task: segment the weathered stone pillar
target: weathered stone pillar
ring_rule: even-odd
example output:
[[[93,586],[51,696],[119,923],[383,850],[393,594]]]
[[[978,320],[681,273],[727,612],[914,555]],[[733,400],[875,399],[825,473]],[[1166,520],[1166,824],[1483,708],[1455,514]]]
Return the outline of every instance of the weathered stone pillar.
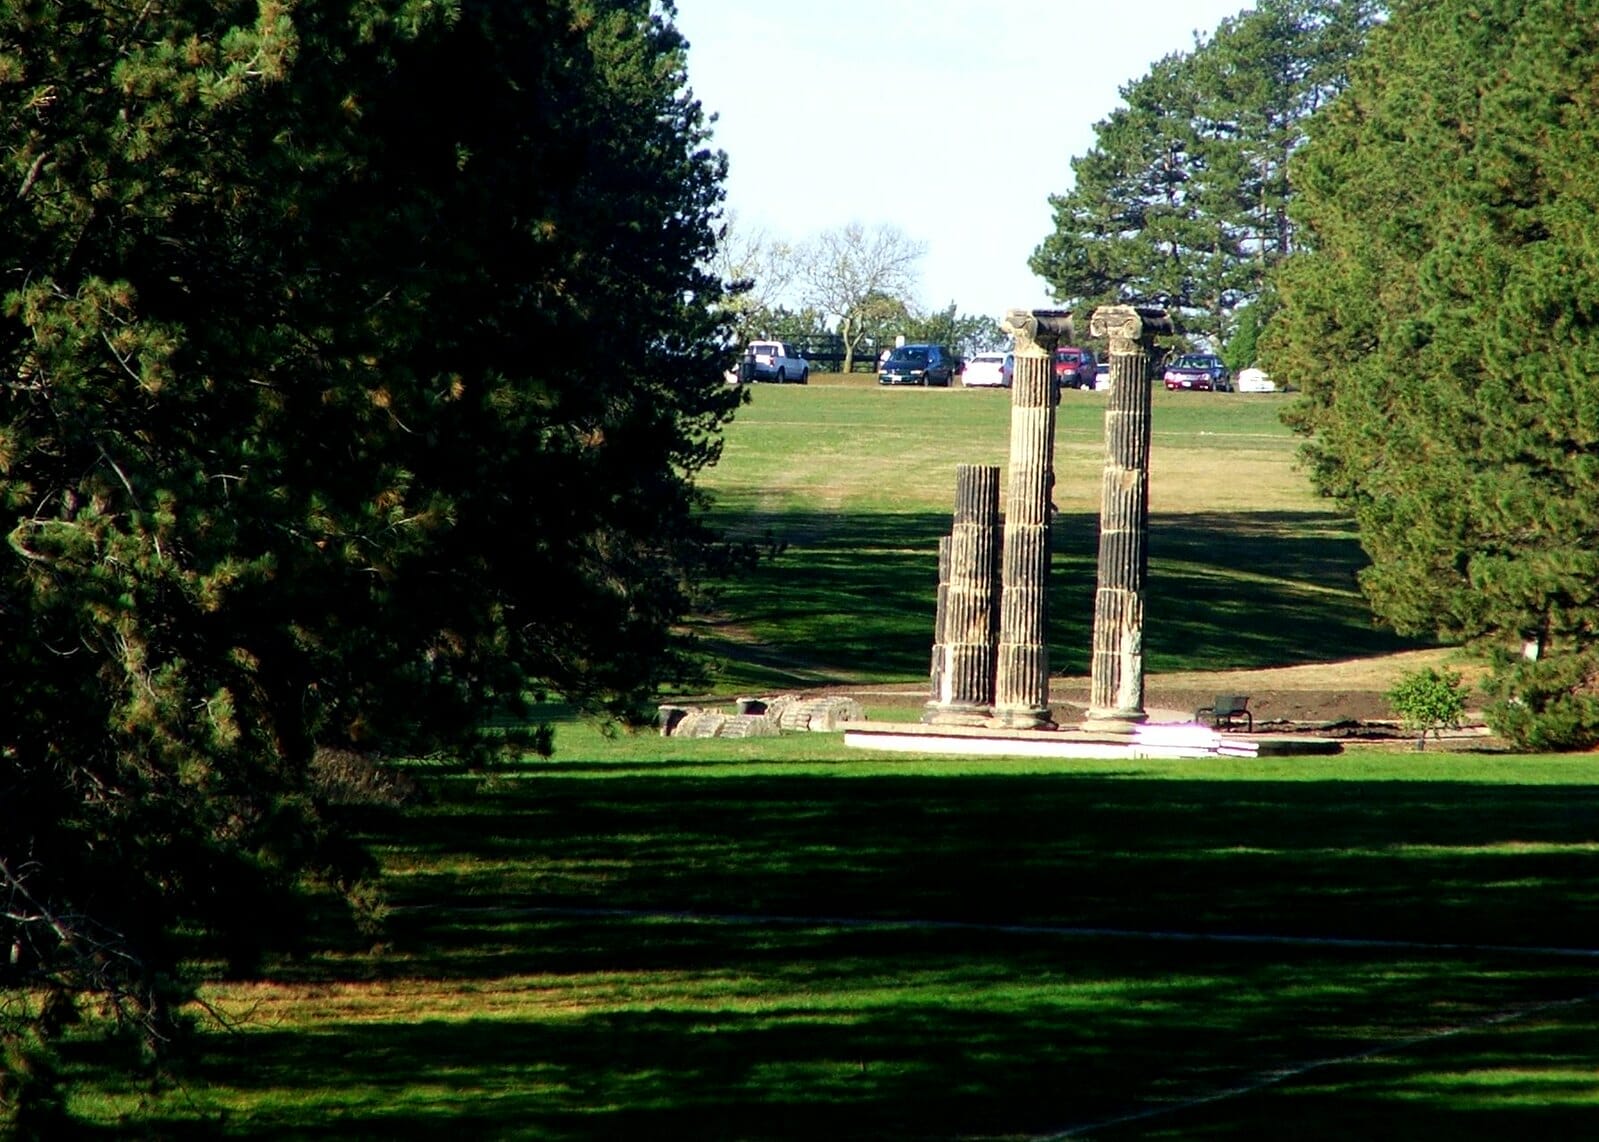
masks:
[[[1052,504],[1055,409],[1058,397],[1053,371],[1053,353],[1062,336],[1071,337],[1072,326],[1069,312],[1012,310],[1005,318],[1004,329],[1015,338],[1008,495],[1004,526],[999,644],[997,649],[994,724],[1008,728],[1053,728],[1049,697],[1048,616],[1048,574],[1051,560],[1050,519]]]
[[[998,620],[996,589],[999,547],[999,468],[992,466],[958,465],[952,534],[940,540],[940,586],[932,674],[933,692],[921,719],[930,724],[984,724],[993,712],[995,639]]]
[[[1103,481],[1091,668],[1090,708],[1082,728],[1100,733],[1131,734],[1137,724],[1145,721],[1143,636],[1147,561],[1151,385],[1148,362],[1155,334],[1172,332],[1172,323],[1164,310],[1110,305],[1096,309],[1091,320],[1092,336],[1109,338],[1111,385],[1105,417],[1106,451]]]
[[[930,667],[931,689],[930,703],[939,701],[944,691],[944,678],[948,671],[947,656],[947,618],[952,536],[947,535],[939,538],[938,547],[937,589],[935,606],[934,635]],[[923,720],[928,721],[928,716],[924,711]]]

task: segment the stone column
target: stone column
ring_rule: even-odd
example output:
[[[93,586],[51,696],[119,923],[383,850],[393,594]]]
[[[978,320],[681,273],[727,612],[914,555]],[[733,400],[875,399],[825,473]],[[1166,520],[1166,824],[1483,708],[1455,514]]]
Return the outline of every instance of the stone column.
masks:
[[[1093,732],[1130,735],[1145,720],[1143,635],[1147,561],[1151,383],[1148,364],[1155,334],[1172,332],[1172,323],[1164,310],[1118,306],[1098,307],[1091,319],[1092,336],[1109,338],[1111,385],[1105,417],[1106,455],[1102,484],[1102,500],[1091,665],[1090,709],[1082,728]]]
[[[1048,577],[1051,555],[1050,528],[1052,504],[1055,409],[1058,398],[1053,369],[1053,353],[1062,336],[1071,338],[1072,328],[1070,312],[1013,310],[1006,316],[1003,328],[1015,338],[1008,495],[1003,540],[999,642],[997,650],[994,725],[1006,728],[1054,728],[1049,701],[1048,618]]]
[[[932,674],[933,692],[921,718],[925,723],[985,725],[993,710],[995,637],[998,617],[995,584],[998,573],[999,533],[999,468],[991,466],[961,465],[957,466],[956,501],[952,534],[940,541],[941,582]]]
[[[930,668],[931,692],[929,707],[940,700],[945,690],[944,679],[948,672],[947,651],[947,619],[952,536],[947,535],[939,538],[938,547],[937,590],[935,607],[934,634]],[[930,720],[924,711],[923,721]]]

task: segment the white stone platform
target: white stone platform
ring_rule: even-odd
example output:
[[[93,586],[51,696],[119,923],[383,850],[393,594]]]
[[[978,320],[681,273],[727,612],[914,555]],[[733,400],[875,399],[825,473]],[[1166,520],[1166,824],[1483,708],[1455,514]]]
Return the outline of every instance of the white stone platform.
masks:
[[[1067,727],[1054,730],[1017,730],[972,726],[861,722],[844,724],[844,745],[857,748],[927,755],[1106,759],[1132,759],[1332,755],[1342,753],[1342,744],[1335,740],[1269,735],[1221,733],[1199,723],[1147,723],[1136,726],[1131,736],[1119,737]]]

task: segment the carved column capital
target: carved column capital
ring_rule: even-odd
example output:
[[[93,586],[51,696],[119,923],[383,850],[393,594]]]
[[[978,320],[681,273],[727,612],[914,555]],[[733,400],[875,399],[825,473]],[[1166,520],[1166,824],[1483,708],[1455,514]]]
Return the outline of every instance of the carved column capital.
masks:
[[[1058,310],[1030,310],[1014,309],[1007,312],[1001,328],[1015,339],[1014,351],[1017,356],[1052,357],[1055,349],[1063,338],[1069,340],[1073,334],[1073,323],[1070,311]]]
[[[1166,310],[1149,307],[1119,306],[1101,306],[1096,309],[1090,318],[1090,332],[1093,337],[1109,339],[1111,354],[1125,354],[1134,352],[1148,339],[1159,333],[1172,333],[1173,324]]]

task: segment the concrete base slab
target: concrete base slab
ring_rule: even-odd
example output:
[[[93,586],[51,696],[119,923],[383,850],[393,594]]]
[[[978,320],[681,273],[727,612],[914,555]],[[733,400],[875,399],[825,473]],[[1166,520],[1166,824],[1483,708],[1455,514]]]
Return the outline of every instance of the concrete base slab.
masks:
[[[844,726],[844,744],[849,747],[926,755],[1104,759],[1132,759],[1332,755],[1342,753],[1342,743],[1329,739],[1222,734],[1197,723],[1144,723],[1132,734],[1106,735],[1083,729],[1030,730],[907,723],[851,723]]]

